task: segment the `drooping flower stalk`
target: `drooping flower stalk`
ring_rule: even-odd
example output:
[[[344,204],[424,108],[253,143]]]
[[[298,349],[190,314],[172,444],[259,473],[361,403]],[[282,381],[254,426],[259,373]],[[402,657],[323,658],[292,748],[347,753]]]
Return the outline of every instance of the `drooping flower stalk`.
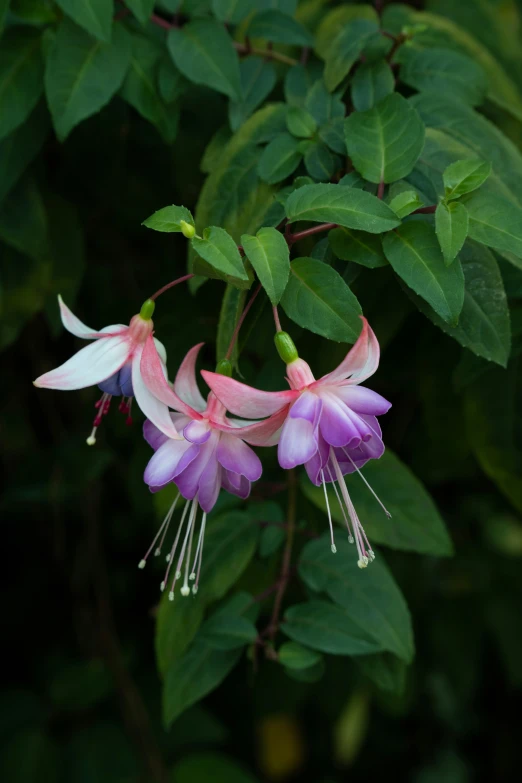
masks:
[[[202,373],[208,385],[230,412],[244,417],[283,416],[284,422],[278,437],[278,457],[280,465],[287,470],[303,464],[310,479],[317,486],[323,485],[331,533],[331,547],[335,551],[332,519],[326,488],[327,483],[333,484],[347,527],[349,539],[356,543],[360,568],[367,566],[375,557],[350,497],[344,478],[346,474],[357,472],[362,476],[360,469],[368,460],[379,458],[384,452],[381,430],[376,417],[387,412],[392,405],[377,393],[359,385],[376,371],[379,361],[379,344],[365,317],[360,337],[345,358],[335,370],[316,380],[308,363],[300,359],[289,335],[281,331],[276,308],[273,309],[277,329],[276,344],[281,357],[287,365],[287,379],[291,389],[279,392],[265,392],[220,375],[206,371]],[[381,502],[377,499],[384,511],[390,516]]]

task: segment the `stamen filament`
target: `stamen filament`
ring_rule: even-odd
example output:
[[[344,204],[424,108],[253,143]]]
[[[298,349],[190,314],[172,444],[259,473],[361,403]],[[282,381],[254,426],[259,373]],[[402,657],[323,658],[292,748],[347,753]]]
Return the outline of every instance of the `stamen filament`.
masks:
[[[321,476],[327,510],[330,530],[331,540],[331,549],[332,553],[336,553],[337,550],[335,545],[333,527],[331,512],[329,502],[323,470],[321,470]]]
[[[371,560],[365,547],[361,532],[364,533],[362,526],[348,492],[339,464],[332,448],[330,450],[330,458],[334,468],[341,493],[346,505],[347,510],[351,520],[355,537],[356,544],[359,557],[357,565],[361,568],[365,568]]]
[[[352,465],[360,476],[368,488],[384,511],[388,518],[392,518],[391,514],[386,508],[373,489],[361,471],[357,466],[348,453],[345,448],[342,449],[350,461]]]
[[[195,498],[192,502],[191,509],[184,538],[182,547],[172,582],[171,589],[169,593],[169,600],[174,600],[174,589],[175,583],[181,576],[181,566],[184,558],[188,540],[194,521],[195,514],[197,509],[197,501]]]
[[[349,520],[339,495],[339,492],[336,486],[335,481],[332,476],[329,465],[327,463],[326,468],[332,485],[346,525],[348,533],[348,539],[349,543],[353,544],[355,539],[354,538],[351,531]]]
[[[161,552],[162,545],[178,500],[180,496],[179,491],[154,538],[151,545],[142,560],[139,562],[138,567],[141,569],[145,568],[146,562],[156,543],[163,530],[163,535],[159,546],[155,551],[155,556],[158,556]]]
[[[180,537],[186,515],[190,506],[188,502],[185,505],[175,539],[169,554],[166,557],[168,564],[164,579],[160,585],[161,592],[164,590],[167,583],[170,570],[172,564],[174,560],[174,557]]]
[[[204,511],[201,524],[200,535],[198,546],[199,558],[195,584],[193,586],[192,591],[195,596],[198,590],[200,574],[201,570],[204,538],[206,523],[206,519],[207,515]],[[201,547],[199,544],[200,541]]]

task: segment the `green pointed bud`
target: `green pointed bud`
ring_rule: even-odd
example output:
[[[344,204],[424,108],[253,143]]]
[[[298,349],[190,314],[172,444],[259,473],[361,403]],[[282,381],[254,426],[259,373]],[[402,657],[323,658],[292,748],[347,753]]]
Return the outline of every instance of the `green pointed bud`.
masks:
[[[232,377],[232,365],[230,361],[226,358],[221,360],[217,364],[216,369],[216,373],[221,374],[228,377]]]
[[[194,238],[196,231],[194,225],[191,224],[181,219],[179,226],[180,225],[181,230],[182,234],[188,239]]]
[[[274,339],[275,345],[281,359],[287,364],[292,362],[299,358],[297,350],[293,341],[289,334],[282,331],[276,333]]]
[[[143,320],[147,321],[151,320],[153,314],[155,309],[155,302],[151,299],[147,299],[143,304],[140,311],[140,316]]]

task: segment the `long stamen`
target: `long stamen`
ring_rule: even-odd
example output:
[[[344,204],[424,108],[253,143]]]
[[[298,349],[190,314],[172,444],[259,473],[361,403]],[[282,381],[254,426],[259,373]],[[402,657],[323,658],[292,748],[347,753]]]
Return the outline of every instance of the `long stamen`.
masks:
[[[327,510],[330,530],[331,540],[331,549],[332,553],[336,553],[337,550],[335,545],[333,527],[331,512],[329,502],[323,470],[321,470],[321,476]]]
[[[164,590],[167,583],[170,570],[172,564],[174,560],[174,557],[180,537],[186,515],[190,506],[188,502],[185,505],[175,539],[169,554],[166,557],[168,565],[164,578],[160,585],[161,592]]]
[[[183,597],[187,597],[190,593],[190,588],[188,584],[189,578],[189,570],[191,555],[194,532],[196,524],[197,510],[198,507],[195,499],[194,501],[196,510],[193,515],[193,522],[190,528],[190,535],[189,539],[187,552],[185,560],[185,568],[184,581],[182,587],[180,591]]]
[[[348,534],[348,539],[349,543],[353,544],[355,539],[354,538],[351,531],[349,520],[343,505],[336,485],[331,472],[329,465],[327,463],[326,468],[332,485],[340,508],[347,528]]]
[[[206,519],[207,515],[204,511],[202,519],[199,539],[198,543],[198,547],[195,560],[196,560],[199,553],[199,558],[198,562],[197,573],[195,577],[195,583],[192,588],[192,591],[195,596],[198,590],[200,574],[201,570],[204,538],[206,523]],[[194,566],[192,570],[194,572]],[[193,575],[191,574],[191,580]]]
[[[360,476],[368,488],[384,511],[388,518],[392,518],[391,514],[386,508],[373,489],[369,483],[366,478],[357,466],[348,453],[345,448],[342,449],[350,461],[352,465]]]
[[[374,557],[373,551],[369,548],[369,551],[366,550],[361,532],[364,533],[362,526],[350,497],[339,465],[333,449],[330,449],[330,458],[334,468],[341,493],[346,505],[348,513],[351,519],[357,548],[359,556],[357,565],[361,568],[365,568]],[[363,535],[366,540],[366,534]]]
[[[157,556],[161,553],[161,549],[174,511],[178,500],[180,496],[180,493],[178,493],[153,540],[151,545],[142,560],[139,562],[138,567],[141,569],[145,568],[146,562],[156,543],[163,531],[163,534],[159,547],[154,552],[155,556]]]
[[[102,422],[103,416],[107,415],[109,411],[112,395],[104,392],[99,400],[96,402],[94,407],[99,411],[93,421],[93,428],[90,435],[86,440],[86,443],[91,446],[96,443],[96,433],[98,428]]]
[[[181,576],[181,566],[184,558],[188,540],[194,521],[195,514],[197,509],[197,501],[193,500],[185,534],[181,551],[178,560],[174,576],[169,594],[169,600],[174,600],[174,589],[175,583]]]

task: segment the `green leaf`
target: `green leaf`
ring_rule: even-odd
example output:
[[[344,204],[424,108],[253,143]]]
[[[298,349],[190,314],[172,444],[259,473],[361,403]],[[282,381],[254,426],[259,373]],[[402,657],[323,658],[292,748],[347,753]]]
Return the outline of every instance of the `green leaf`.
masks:
[[[312,143],[306,150],[304,158],[305,166],[308,174],[316,180],[326,182],[330,180],[341,166],[341,162],[337,156],[331,153],[329,149],[322,143]]]
[[[379,236],[361,231],[356,231],[344,228],[336,228],[329,232],[328,239],[333,252],[338,258],[347,261],[352,261],[368,268],[375,268],[387,266],[388,262],[382,249],[382,244]]]
[[[185,757],[175,765],[173,772],[172,783],[202,783],[207,780],[213,783],[258,783],[257,779],[247,772],[233,759],[220,754],[200,750]]]
[[[453,554],[453,547],[444,523],[424,486],[389,448],[380,459],[369,461],[363,468],[364,475],[373,489],[392,515],[389,520],[358,475],[353,474],[347,478],[347,484],[353,504],[359,517],[363,522],[366,533],[372,545],[381,544],[396,549],[440,556],[447,556]],[[305,496],[326,513],[326,505],[322,487],[315,487],[307,478],[303,478],[301,486]],[[327,489],[332,518],[345,528],[345,522],[332,487],[328,484]]]
[[[203,232],[203,238],[195,236],[191,241],[192,245],[197,254],[213,267],[224,274],[244,280],[249,279],[236,244],[227,231],[219,227],[208,227]]]
[[[522,208],[505,199],[481,190],[463,198],[463,202],[469,212],[469,237],[500,252],[512,253],[522,258]]]
[[[126,0],[126,4],[127,6],[142,25],[147,24],[153,12],[155,4],[155,0]]]
[[[216,344],[216,354],[218,361],[225,357],[233,335],[237,323],[243,312],[245,304],[247,292],[245,289],[241,290],[231,283],[227,283],[221,305],[218,326]],[[232,352],[231,359],[233,367],[237,369],[239,352],[239,345],[236,339]]]
[[[306,109],[295,106],[291,106],[287,113],[286,121],[289,132],[294,136],[300,138],[309,138],[314,134],[317,128],[317,124],[314,118]]]
[[[106,42],[111,41],[111,33],[113,24],[114,8],[113,0],[56,0],[58,4],[65,14],[73,20],[82,28],[99,40]]]
[[[315,119],[319,127],[327,124],[338,118],[344,118],[345,114],[345,107],[339,94],[331,94],[326,88],[322,79],[316,81],[307,94],[305,101],[305,108]]]
[[[487,91],[487,80],[482,67],[469,57],[456,51],[436,48],[417,50],[410,48],[406,48],[407,55],[403,60],[400,70],[400,80],[406,84],[420,91],[429,92],[440,92],[446,95],[451,95],[452,99],[473,105],[482,104]]]
[[[14,27],[8,29],[1,39],[0,52],[0,141],[25,121],[36,105],[43,91],[43,81],[42,77],[43,63],[41,52],[41,35],[39,31],[26,27]]]
[[[231,102],[229,106],[229,121],[232,129],[237,130],[272,91],[277,81],[275,68],[272,64],[258,57],[248,57],[240,63],[240,71],[242,95],[242,100],[237,103]]]
[[[378,554],[375,559],[363,573],[357,564],[357,550],[345,540],[338,541],[336,555],[331,552],[329,533],[319,539],[309,542],[302,551],[299,562],[299,574],[308,587],[317,592],[326,592],[332,600],[346,610],[351,620],[359,625],[362,632],[369,635],[381,648],[394,653],[407,662],[411,662],[414,654],[413,634],[409,612],[405,601],[391,574]]]
[[[422,206],[423,203],[420,198],[417,192],[413,190],[403,190],[386,202],[399,218],[403,218],[410,214]]]
[[[267,40],[271,42],[302,46],[312,46],[314,39],[310,32],[302,25],[291,17],[278,10],[267,10],[255,14],[248,28],[248,36],[251,38],[259,38]]]
[[[48,55],[44,79],[47,98],[53,121],[59,139],[63,141],[77,124],[98,111],[106,105],[122,84],[130,61],[131,52],[130,37],[121,24],[115,23],[112,44],[105,44],[92,38],[80,28],[65,18],[59,26]]]
[[[173,205],[162,208],[154,213],[142,223],[145,227],[162,232],[181,232],[181,220],[192,226],[195,226],[194,219],[190,211],[185,206],[179,206]]]
[[[247,17],[255,8],[256,4],[255,0],[212,0],[212,10],[217,19],[228,24],[237,24]]]
[[[344,608],[326,601],[314,600],[307,603],[298,604],[286,610],[281,628],[291,639],[318,651],[338,655],[362,655],[380,651],[380,645],[355,622]]]
[[[154,42],[141,35],[133,35],[132,40],[132,53],[130,67],[124,82],[121,93],[125,100],[131,105],[147,120],[153,123],[167,144],[172,143],[177,136],[179,111],[175,105],[165,105],[157,87],[158,79],[158,68],[162,53],[162,49]]]
[[[201,600],[199,596],[186,598],[181,597],[173,602],[168,599],[168,590],[162,593],[156,620],[156,627],[155,642],[157,666],[162,677],[165,677],[169,669],[183,654],[194,638],[203,619],[205,607],[205,602]],[[158,582],[163,578],[163,574],[159,577]]]
[[[272,304],[277,305],[284,293],[288,280],[290,271],[289,248],[283,235],[274,228],[268,227],[259,230],[255,236],[242,235],[241,242],[245,253],[252,265]]]
[[[421,301],[417,303],[419,307],[437,326],[475,354],[505,367],[509,356],[511,345],[511,335],[509,310],[501,275],[496,261],[492,253],[485,247],[468,240],[462,249],[460,257],[465,280],[465,292],[464,303],[457,327],[451,327],[441,319]]]
[[[457,201],[448,203],[442,202],[438,204],[435,215],[435,228],[437,236],[443,255],[446,266],[452,264],[460,251],[466,239],[468,232],[468,226],[469,222],[467,209],[463,204]]]
[[[218,650],[232,650],[240,648],[255,641],[257,637],[257,630],[254,624],[245,617],[236,614],[217,612],[209,618],[200,629],[200,637],[212,648]]]
[[[299,141],[287,133],[281,133],[272,140],[264,150],[259,160],[258,170],[260,177],[266,182],[270,184],[274,184],[281,181],[290,175],[296,169],[300,162],[302,157],[299,146]]]
[[[324,78],[327,89],[331,92],[343,81],[358,58],[371,35],[378,30],[378,26],[374,21],[359,19],[343,27],[331,41],[325,56],[325,67]]]
[[[433,227],[426,222],[412,221],[404,224],[394,231],[385,235],[383,239],[383,247],[385,255],[395,271],[407,285],[428,302],[442,319],[456,326],[463,305],[464,297],[464,277],[460,263],[457,261],[449,267],[445,265],[443,256]]]
[[[372,63],[364,63],[359,66],[356,71],[352,83],[351,92],[352,102],[356,111],[366,111],[372,108],[384,98],[394,92],[395,80],[392,70],[386,60],[382,59]]]
[[[299,670],[307,669],[317,664],[321,660],[321,656],[317,652],[306,647],[296,642],[286,642],[278,649],[278,659],[281,664],[290,669]]]
[[[271,104],[256,112],[236,133],[222,149],[210,175],[206,180],[201,190],[196,209],[196,222],[200,225],[216,224],[226,229],[238,243],[242,233],[254,233],[263,225],[277,225],[284,215],[278,216],[273,224],[269,219],[269,211],[273,209],[275,189],[267,184],[260,182],[257,172],[259,153],[258,144],[268,140],[285,129],[285,120],[286,108],[283,104]],[[191,247],[190,252],[190,265],[193,270],[194,262],[200,263]],[[205,274],[220,277],[219,273],[206,264]]]
[[[42,309],[49,280],[49,265],[40,258],[34,260],[20,254],[10,247],[2,246],[2,263],[0,267],[0,350],[4,349],[13,343],[17,338],[21,329],[29,319]],[[9,292],[7,297],[4,292]]]
[[[491,172],[491,163],[477,159],[475,160],[467,160],[457,161],[446,168],[443,173],[443,181],[445,189],[445,198],[448,200],[456,199],[465,194],[475,190],[483,184],[488,178]]]
[[[354,112],[345,120],[345,131],[348,153],[357,171],[368,181],[378,183],[382,181],[389,183],[407,176],[413,168],[423,148],[425,131],[423,122],[416,111],[403,96],[395,93],[385,98],[373,108],[365,112]]]
[[[0,170],[3,174],[0,178],[0,204],[39,152],[49,131],[50,123],[48,113],[43,105],[39,105],[19,128],[0,141]]]
[[[217,22],[209,19],[199,19],[185,24],[182,29],[173,29],[169,32],[167,42],[170,53],[178,69],[191,81],[197,84],[203,84],[225,94],[233,100],[238,102],[242,99],[239,60],[231,39],[224,27]]]
[[[182,657],[174,661],[168,670],[165,681],[163,696],[163,715],[164,723],[167,727],[190,706],[196,703],[220,684],[234,667],[242,654],[242,650],[217,651],[201,640],[197,640]]]
[[[374,196],[358,189],[330,184],[316,184],[302,187],[293,192],[289,197],[286,203],[286,212],[288,220],[292,222],[299,220],[318,222],[332,222],[348,228],[363,230],[372,233],[382,233],[398,226],[400,222],[388,206]]]
[[[431,133],[431,156],[430,166],[436,165],[437,171],[441,174],[448,165],[464,158],[477,159],[477,157],[491,162],[493,170],[488,183],[488,189],[494,185],[500,194],[508,198],[512,196],[522,204],[522,155],[515,145],[493,124],[470,107],[462,103],[457,103],[437,94],[420,94],[410,99],[427,126],[434,129]],[[422,153],[421,160],[425,157],[426,148]],[[443,196],[443,187],[439,192]],[[447,154],[448,147],[451,154]]]
[[[280,303],[288,317],[301,326],[328,339],[346,342],[355,342],[360,332],[360,318],[361,308],[358,301],[340,275],[331,267],[324,263],[311,258],[299,258],[292,261],[290,279]]]
[[[220,599],[236,582],[250,561],[257,546],[259,535],[259,526],[252,523],[251,516],[239,511],[228,511],[208,520],[205,536],[205,550],[201,572],[200,587],[196,598],[206,601]]]
[[[344,156],[345,156],[347,152],[344,134],[344,122],[342,117],[338,117],[320,128],[319,131],[319,138],[331,149],[335,152]]]

